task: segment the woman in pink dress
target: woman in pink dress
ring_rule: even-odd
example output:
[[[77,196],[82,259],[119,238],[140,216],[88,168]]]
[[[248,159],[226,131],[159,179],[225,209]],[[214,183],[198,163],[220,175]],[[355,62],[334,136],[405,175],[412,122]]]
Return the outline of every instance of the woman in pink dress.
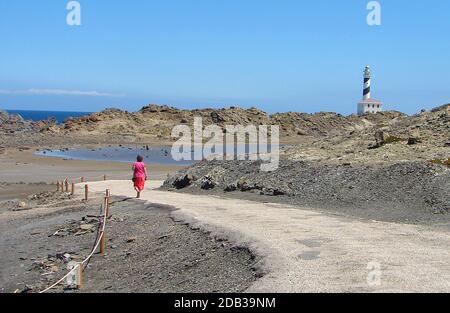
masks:
[[[145,186],[145,182],[148,178],[147,174],[147,170],[145,165],[143,162],[143,157],[139,155],[138,157],[137,155],[137,162],[133,163],[132,170],[133,168],[133,175],[134,189],[136,190],[137,194],[137,198],[140,198],[140,193],[144,190]]]

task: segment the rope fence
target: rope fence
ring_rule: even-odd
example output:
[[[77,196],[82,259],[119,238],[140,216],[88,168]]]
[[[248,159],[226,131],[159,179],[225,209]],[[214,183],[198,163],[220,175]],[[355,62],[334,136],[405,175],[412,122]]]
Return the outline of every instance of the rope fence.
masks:
[[[66,178],[63,182],[63,183],[68,182],[77,182],[82,183],[86,182],[103,181],[114,179],[130,179],[130,175],[126,174],[112,174],[108,175],[102,175],[86,177],[82,176],[80,177],[70,178]],[[53,180],[52,185],[56,184],[55,183]],[[60,181],[56,182],[57,183],[61,183]],[[69,191],[66,187],[66,191]]]
[[[89,181],[86,177],[68,178],[61,180],[56,181],[56,192],[65,192],[74,195],[76,187],[77,181],[81,183],[95,182],[97,178],[101,178],[103,181],[121,178],[121,179],[128,180],[130,176],[123,174],[118,174],[114,175],[105,175],[93,176],[89,177]],[[88,186],[87,183],[84,187],[85,191],[85,201],[89,200],[88,199]],[[55,185],[55,181],[53,181],[51,185]]]
[[[111,193],[109,189],[107,189],[102,203],[100,207],[102,214],[101,220],[98,227],[95,242],[88,256],[81,262],[79,262],[61,278],[50,286],[39,292],[40,294],[48,292],[62,283],[71,276],[76,276],[76,285],[77,289],[83,289],[83,275],[86,270],[90,260],[98,249],[101,255],[105,255],[106,245],[106,226],[109,213],[110,201]],[[76,182],[82,183],[92,182],[99,178],[105,181],[112,178],[120,178],[125,179],[124,174],[116,174],[114,175],[101,175],[88,177],[67,178],[63,180],[59,180],[56,182],[57,192],[68,193],[75,196]],[[88,184],[84,184],[84,201],[89,201],[89,188]],[[126,179],[129,179],[129,175],[127,175]],[[51,183],[54,185],[55,181]]]
[[[86,270],[90,260],[98,249],[100,250],[100,254],[103,255],[105,254],[106,246],[106,227],[107,221],[109,214],[110,198],[111,194],[109,189],[107,189],[100,208],[102,212],[102,216],[97,230],[97,234],[94,245],[89,254],[82,262],[78,262],[73,268],[60,279],[54,283],[38,293],[45,293],[56,287],[72,276],[76,276],[76,285],[77,289],[83,289],[83,275]],[[64,192],[68,192],[68,181],[66,180],[62,182],[58,180],[58,191]],[[88,185],[85,185],[85,200],[88,200]],[[74,194],[75,183],[72,183],[72,188],[71,193]]]

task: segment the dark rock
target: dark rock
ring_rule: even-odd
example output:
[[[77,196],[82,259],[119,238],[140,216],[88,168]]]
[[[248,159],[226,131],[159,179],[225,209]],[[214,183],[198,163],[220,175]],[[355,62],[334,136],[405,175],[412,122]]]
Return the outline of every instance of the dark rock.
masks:
[[[26,286],[21,290],[20,289],[19,293],[32,293],[33,289],[33,287],[27,286]]]
[[[237,183],[230,183],[232,184],[228,184],[225,188],[224,191],[227,192],[232,192],[237,190]]]
[[[209,190],[214,188],[217,184],[214,180],[214,178],[210,176],[206,176],[202,179],[201,184],[201,189],[205,190]]]
[[[220,116],[217,112],[213,112],[210,114],[213,122],[217,124],[218,123],[224,122],[226,120]]]
[[[268,187],[270,188],[263,188],[261,192],[262,195],[273,196],[281,196],[286,194],[286,191],[276,188]]]
[[[409,140],[408,141],[407,144],[410,145],[415,145],[421,142],[419,141],[421,140],[416,139],[418,138],[411,137],[407,139]]]
[[[176,188],[178,189],[182,189],[187,187],[191,185],[193,183],[194,179],[193,175],[187,174],[186,175],[176,178],[172,185]]]

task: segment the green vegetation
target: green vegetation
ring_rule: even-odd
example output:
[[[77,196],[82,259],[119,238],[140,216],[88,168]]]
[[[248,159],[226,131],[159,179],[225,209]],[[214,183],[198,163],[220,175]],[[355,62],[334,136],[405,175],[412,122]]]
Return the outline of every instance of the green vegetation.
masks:
[[[444,159],[443,160],[441,159],[436,159],[429,161],[432,163],[437,165],[441,165],[445,166],[450,167],[450,158],[446,159],[448,160]]]
[[[407,139],[403,139],[398,137],[393,136],[390,136],[386,137],[384,141],[385,141],[385,144],[390,144],[394,143],[407,141]]]

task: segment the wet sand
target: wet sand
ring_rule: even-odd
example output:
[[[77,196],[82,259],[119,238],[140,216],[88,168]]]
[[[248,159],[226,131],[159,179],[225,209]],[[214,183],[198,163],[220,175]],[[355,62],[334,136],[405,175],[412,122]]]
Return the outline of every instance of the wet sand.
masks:
[[[69,181],[80,182],[79,177],[84,177],[88,181],[94,181],[103,180],[103,175],[107,175],[108,179],[131,179],[132,176],[130,164],[118,162],[66,160],[60,158],[50,157],[43,157],[34,155],[36,149],[32,149],[21,151],[18,149],[6,149],[0,156],[0,200],[21,199],[33,193],[56,189],[50,184],[59,180],[69,179]],[[153,164],[147,162],[150,177],[148,179],[157,180],[165,179],[169,173],[172,173],[182,168],[182,166]]]
[[[38,184],[28,183],[22,183],[24,184],[16,183],[0,183],[0,202],[2,201],[15,199],[19,200],[23,200],[27,198],[31,194],[40,192],[51,191],[55,189],[55,186],[47,184],[37,183]]]

